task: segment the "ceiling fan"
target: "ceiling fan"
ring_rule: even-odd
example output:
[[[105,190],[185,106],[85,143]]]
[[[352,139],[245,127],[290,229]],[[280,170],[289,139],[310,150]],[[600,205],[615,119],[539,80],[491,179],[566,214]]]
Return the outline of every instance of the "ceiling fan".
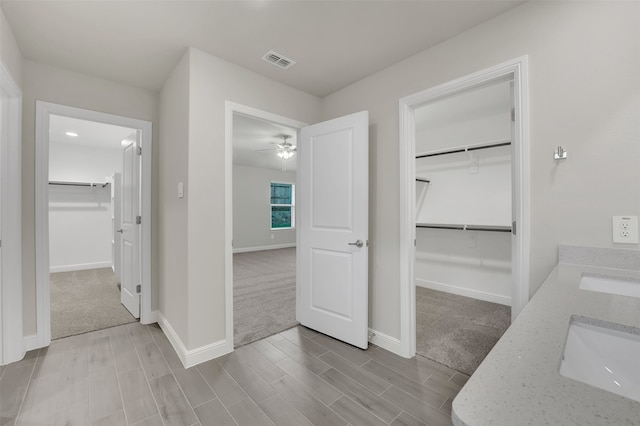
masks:
[[[275,150],[278,157],[282,159],[282,170],[286,172],[286,161],[294,156],[296,152],[296,146],[295,146],[286,140],[291,136],[287,135],[279,135],[283,139],[283,143],[278,143],[276,148],[262,149],[256,151],[271,151]]]

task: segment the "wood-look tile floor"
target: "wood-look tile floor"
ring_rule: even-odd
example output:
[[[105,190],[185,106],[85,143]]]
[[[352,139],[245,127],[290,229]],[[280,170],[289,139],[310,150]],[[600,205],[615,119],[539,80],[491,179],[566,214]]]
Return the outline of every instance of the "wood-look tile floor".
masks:
[[[302,327],[297,327],[239,348],[233,353],[185,370],[163,332],[155,325],[146,326],[135,323],[54,341],[48,348],[29,352],[23,360],[0,368],[0,425],[145,425],[240,425],[256,426],[263,425],[450,425],[451,401],[469,377],[422,357],[405,359],[375,346],[363,351]]]

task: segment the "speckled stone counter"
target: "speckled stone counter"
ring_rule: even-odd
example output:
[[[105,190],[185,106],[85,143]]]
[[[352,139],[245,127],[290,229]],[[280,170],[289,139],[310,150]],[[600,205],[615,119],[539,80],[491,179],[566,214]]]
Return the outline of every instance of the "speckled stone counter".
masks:
[[[489,354],[454,400],[452,410],[452,419],[456,426],[486,425],[491,426],[514,425],[617,425],[640,425],[640,403],[562,376],[558,372],[571,317],[575,315],[640,328],[640,298],[614,295],[578,289],[580,278],[583,273],[640,279],[640,250],[589,249],[560,246],[560,263],[551,273],[536,294]],[[588,262],[599,266],[579,265],[578,262]],[[611,257],[613,264],[607,261],[607,256]]]

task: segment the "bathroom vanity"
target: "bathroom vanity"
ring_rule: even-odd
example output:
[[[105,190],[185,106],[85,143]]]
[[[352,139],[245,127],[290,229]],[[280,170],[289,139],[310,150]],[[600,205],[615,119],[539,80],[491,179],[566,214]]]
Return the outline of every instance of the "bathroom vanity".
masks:
[[[640,250],[606,249],[560,246],[560,261],[532,299],[475,372],[453,402],[452,419],[456,426],[494,425],[640,425],[640,357],[635,351],[640,350]]]

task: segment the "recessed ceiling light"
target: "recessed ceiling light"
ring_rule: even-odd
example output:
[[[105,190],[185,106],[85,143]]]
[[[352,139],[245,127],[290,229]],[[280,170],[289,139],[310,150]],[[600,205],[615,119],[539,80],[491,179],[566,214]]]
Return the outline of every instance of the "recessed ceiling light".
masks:
[[[65,134],[68,136],[73,137],[78,137],[78,133],[71,131],[67,131]]]

